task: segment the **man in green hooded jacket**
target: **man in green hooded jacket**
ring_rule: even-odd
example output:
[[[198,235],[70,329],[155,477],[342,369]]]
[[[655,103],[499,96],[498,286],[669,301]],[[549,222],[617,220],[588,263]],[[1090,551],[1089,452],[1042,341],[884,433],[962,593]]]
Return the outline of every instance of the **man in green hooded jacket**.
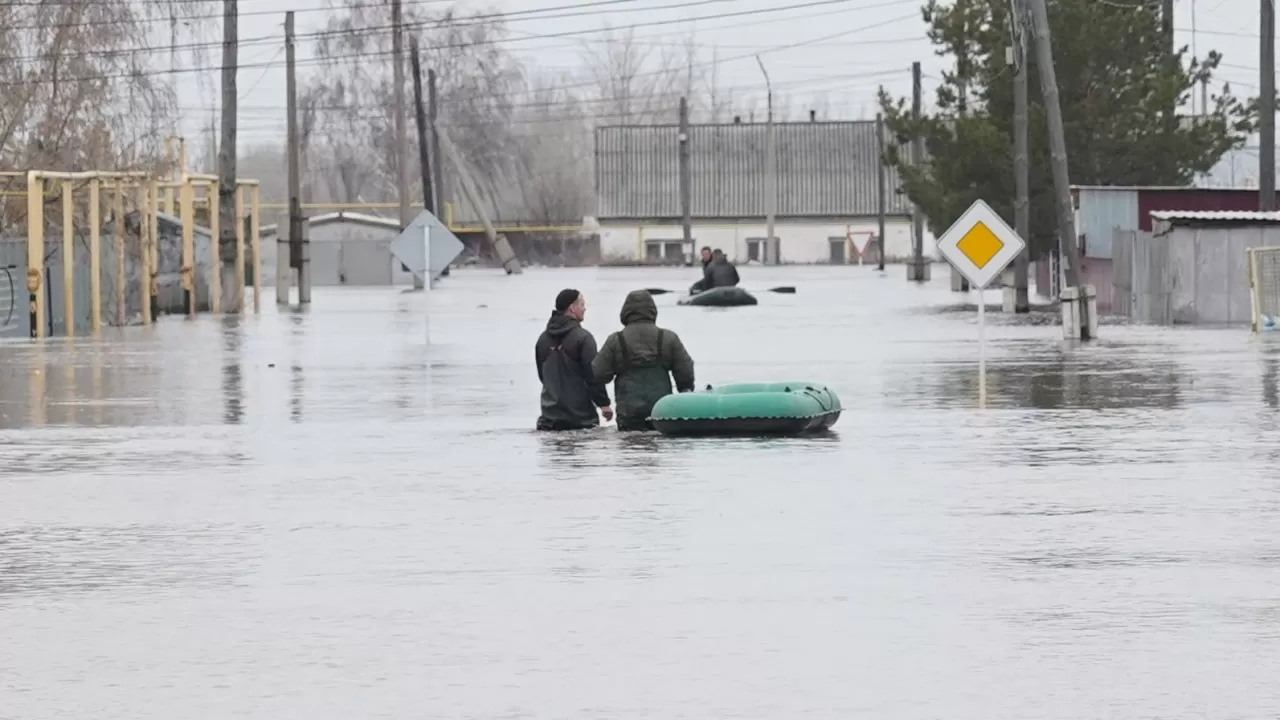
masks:
[[[615,382],[615,407],[618,431],[644,430],[653,429],[648,419],[655,402],[672,392],[672,377],[677,391],[688,392],[695,390],[694,363],[676,332],[656,326],[657,312],[656,304],[648,291],[638,290],[630,293],[623,303],[620,316],[624,328],[609,335],[592,363],[594,381],[600,383]]]

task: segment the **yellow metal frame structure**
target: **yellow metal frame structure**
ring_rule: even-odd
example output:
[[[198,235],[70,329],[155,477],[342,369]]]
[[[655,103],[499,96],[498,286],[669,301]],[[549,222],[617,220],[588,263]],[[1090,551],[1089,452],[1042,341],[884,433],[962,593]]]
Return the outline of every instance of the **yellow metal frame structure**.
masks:
[[[46,182],[57,181],[61,185],[63,296],[66,336],[73,336],[75,332],[74,262],[75,218],[75,181],[85,181],[89,189],[90,319],[92,332],[96,334],[101,330],[101,199],[103,189],[114,190],[113,207],[116,217],[122,218],[126,194],[131,190],[137,193],[137,206],[144,221],[141,225],[141,264],[143,277],[150,278],[154,294],[155,242],[153,213],[148,212],[153,182],[146,172],[53,172],[27,171],[27,271],[26,282],[32,338],[44,338],[47,307],[42,289],[45,263],[44,208]],[[123,323],[125,284],[124,233],[118,230],[115,235],[117,265],[116,292],[118,322]],[[143,323],[150,324],[150,303],[143,302]]]
[[[90,294],[90,329],[96,336],[101,330],[101,230],[104,193],[109,194],[113,217],[122,219],[129,197],[140,214],[140,265],[145,284],[141,309],[143,325],[151,325],[153,301],[157,294],[160,189],[164,189],[166,205],[175,189],[183,199],[181,213],[183,227],[182,286],[191,291],[187,311],[195,315],[194,259],[194,201],[196,188],[204,188],[211,206],[212,279],[209,310],[220,313],[221,273],[217,203],[218,182],[215,176],[181,174],[177,180],[158,181],[148,172],[56,172],[32,170],[24,173],[10,172],[0,174],[12,177],[26,176],[27,222],[27,267],[26,282],[32,338],[45,338],[47,311],[43,287],[45,256],[45,214],[46,186],[57,182],[61,189],[64,324],[67,337],[75,335],[74,249],[75,237],[76,184],[88,186],[87,223],[89,227]],[[235,192],[237,300],[232,311],[243,313],[245,289],[245,208],[247,195],[250,224],[249,233],[255,282],[253,290],[254,313],[260,312],[261,259],[260,237],[261,221],[260,184],[257,180],[238,180]],[[116,269],[116,324],[125,325],[125,235],[122,221],[115,235]]]

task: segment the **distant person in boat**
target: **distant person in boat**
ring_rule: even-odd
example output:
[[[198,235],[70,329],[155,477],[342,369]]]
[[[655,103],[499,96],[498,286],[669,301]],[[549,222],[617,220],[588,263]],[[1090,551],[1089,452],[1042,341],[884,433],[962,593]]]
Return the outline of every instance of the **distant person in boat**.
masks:
[[[678,392],[694,391],[694,363],[676,332],[656,326],[657,308],[651,295],[646,289],[630,292],[622,305],[620,319],[624,327],[608,337],[592,364],[594,380],[602,383],[614,382],[617,407],[617,427],[619,431],[653,430],[647,419],[655,403],[672,392],[672,378]]]
[[[703,273],[703,277],[692,285],[689,290],[689,295],[696,295],[709,287],[710,279],[710,274],[708,269],[713,257],[712,249],[708,246],[704,246],[700,252],[700,257]]]
[[[607,421],[614,417],[606,382],[593,382],[592,365],[597,356],[597,344],[592,334],[580,326],[586,311],[585,297],[576,289],[565,289],[558,294],[553,311],[535,346],[535,358],[539,380],[542,384],[541,412],[536,425],[537,430],[552,431],[586,429],[600,425],[597,408]]]
[[[722,287],[734,287],[741,281],[735,266],[729,261],[722,250],[717,249],[713,252],[711,262],[707,265],[704,278],[706,282],[705,290]]]

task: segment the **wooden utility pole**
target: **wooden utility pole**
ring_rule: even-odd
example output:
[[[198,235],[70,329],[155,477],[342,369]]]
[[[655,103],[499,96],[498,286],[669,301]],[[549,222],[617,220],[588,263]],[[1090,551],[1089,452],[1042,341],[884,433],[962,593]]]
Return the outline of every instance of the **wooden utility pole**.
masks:
[[[394,127],[398,177],[397,188],[399,203],[400,223],[403,230],[412,220],[410,213],[410,202],[408,194],[407,140],[406,121],[406,104],[404,92],[405,79],[404,74],[403,28],[401,0],[391,0],[392,24],[392,51],[394,91],[393,95],[394,113]]]
[[[235,243],[237,233],[235,209],[237,166],[237,126],[238,16],[237,0],[224,0],[223,28],[222,95],[221,138],[218,146],[219,206],[219,256],[225,264],[233,264]],[[239,294],[231,305],[236,313],[243,312],[243,292]]]
[[[687,98],[681,96],[679,106],[679,194],[682,218],[683,240],[684,247],[690,248],[695,257],[698,251],[693,246],[691,211],[691,195],[690,138],[689,116]]]
[[[441,154],[439,134],[437,128],[438,112],[437,78],[434,69],[428,69],[428,110],[431,139],[431,152],[430,157],[432,164],[434,199],[432,212],[438,215],[443,212],[443,207],[445,200],[445,191],[443,183],[443,158]]]
[[[884,137],[883,116],[877,113],[875,123],[875,129],[877,140],[877,155],[876,159],[877,175],[878,232],[878,270],[883,272],[885,268],[885,254],[886,212],[887,199],[886,194],[886,174],[887,170],[884,160]]]
[[[1274,0],[1261,0],[1260,33],[1261,37],[1260,54],[1260,96],[1259,101],[1260,123],[1259,172],[1259,210],[1272,211],[1276,210],[1275,130],[1276,95],[1275,80],[1275,33]]]
[[[1162,32],[1165,38],[1170,55],[1176,54],[1176,48],[1174,32],[1174,0],[1162,0],[1161,11],[1161,24]]]
[[[930,272],[923,255],[923,214],[917,203],[912,204],[913,255],[908,268],[908,281],[924,282],[929,280]],[[913,85],[912,116],[913,120],[918,122],[922,112],[922,75],[921,62],[912,62],[912,81]],[[918,132],[910,147],[910,161],[913,167],[923,162],[923,138]]]
[[[287,162],[289,205],[289,226],[287,244],[277,242],[277,305],[288,305],[293,270],[301,253],[300,243],[301,239],[302,214],[299,194],[300,190],[299,156],[300,152],[298,128],[294,32],[294,11],[287,11],[285,20],[286,50],[287,120]]]
[[[411,54],[416,126],[418,143],[420,171],[425,210],[434,213],[432,178],[427,135],[426,112],[424,107],[420,60],[417,40],[413,39],[411,49]]]
[[[1067,256],[1066,285],[1070,288],[1080,288],[1080,271],[1082,264],[1074,223],[1074,207],[1071,199],[1065,133],[1062,117],[1051,43],[1049,21],[1045,0],[1026,0],[1029,4],[1040,76],[1040,84],[1047,121],[1051,158],[1051,166],[1058,209],[1058,224],[1061,245]]]
[[[1026,313],[1030,312],[1029,293],[1029,255],[1030,251],[1029,206],[1028,96],[1027,59],[1027,18],[1024,0],[1012,0],[1013,36],[1012,60],[1015,65],[1014,90],[1014,164],[1016,196],[1014,206],[1015,230],[1027,245],[1015,259],[1015,313]]]
[[[409,194],[409,185],[405,93],[402,4],[400,0],[391,0],[392,26],[393,95],[394,123],[394,136],[400,225],[402,230],[412,222]],[[414,289],[425,289],[425,281],[415,276],[413,282]]]
[[[485,209],[471,173],[445,129],[438,127],[443,147],[447,149],[450,160],[457,173],[464,196],[472,205],[478,215],[496,257],[508,275],[522,273],[522,266],[511,247],[507,238],[496,231]]]

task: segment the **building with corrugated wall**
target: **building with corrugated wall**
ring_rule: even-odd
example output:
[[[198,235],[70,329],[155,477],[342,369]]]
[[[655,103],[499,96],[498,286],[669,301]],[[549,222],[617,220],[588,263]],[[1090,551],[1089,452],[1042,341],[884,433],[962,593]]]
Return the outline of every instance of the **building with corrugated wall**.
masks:
[[[1115,231],[1152,231],[1152,211],[1196,212],[1219,211],[1258,211],[1258,196],[1257,189],[1231,188],[1109,186],[1074,186],[1072,190],[1076,229],[1082,246],[1083,262],[1082,282],[1095,285],[1099,310],[1109,312],[1112,306],[1113,288],[1112,270],[1113,258],[1113,238]],[[1037,288],[1049,288],[1048,296],[1055,298],[1063,282],[1060,250],[1046,263],[1037,263]]]
[[[877,251],[878,215],[877,174],[880,168],[874,121],[782,123],[776,124],[777,198],[774,245],[766,246],[766,124],[692,125],[689,138],[693,246],[686,248],[682,239],[679,170],[679,127],[675,125],[601,127],[596,130],[596,209],[604,261],[690,262],[697,247],[721,248],[736,262],[831,263],[857,262],[857,248],[865,246],[869,261]],[[886,255],[889,260],[905,259],[911,252],[910,203],[897,190],[899,183],[896,171],[886,168]],[[926,246],[931,255],[934,243],[927,237]]]

